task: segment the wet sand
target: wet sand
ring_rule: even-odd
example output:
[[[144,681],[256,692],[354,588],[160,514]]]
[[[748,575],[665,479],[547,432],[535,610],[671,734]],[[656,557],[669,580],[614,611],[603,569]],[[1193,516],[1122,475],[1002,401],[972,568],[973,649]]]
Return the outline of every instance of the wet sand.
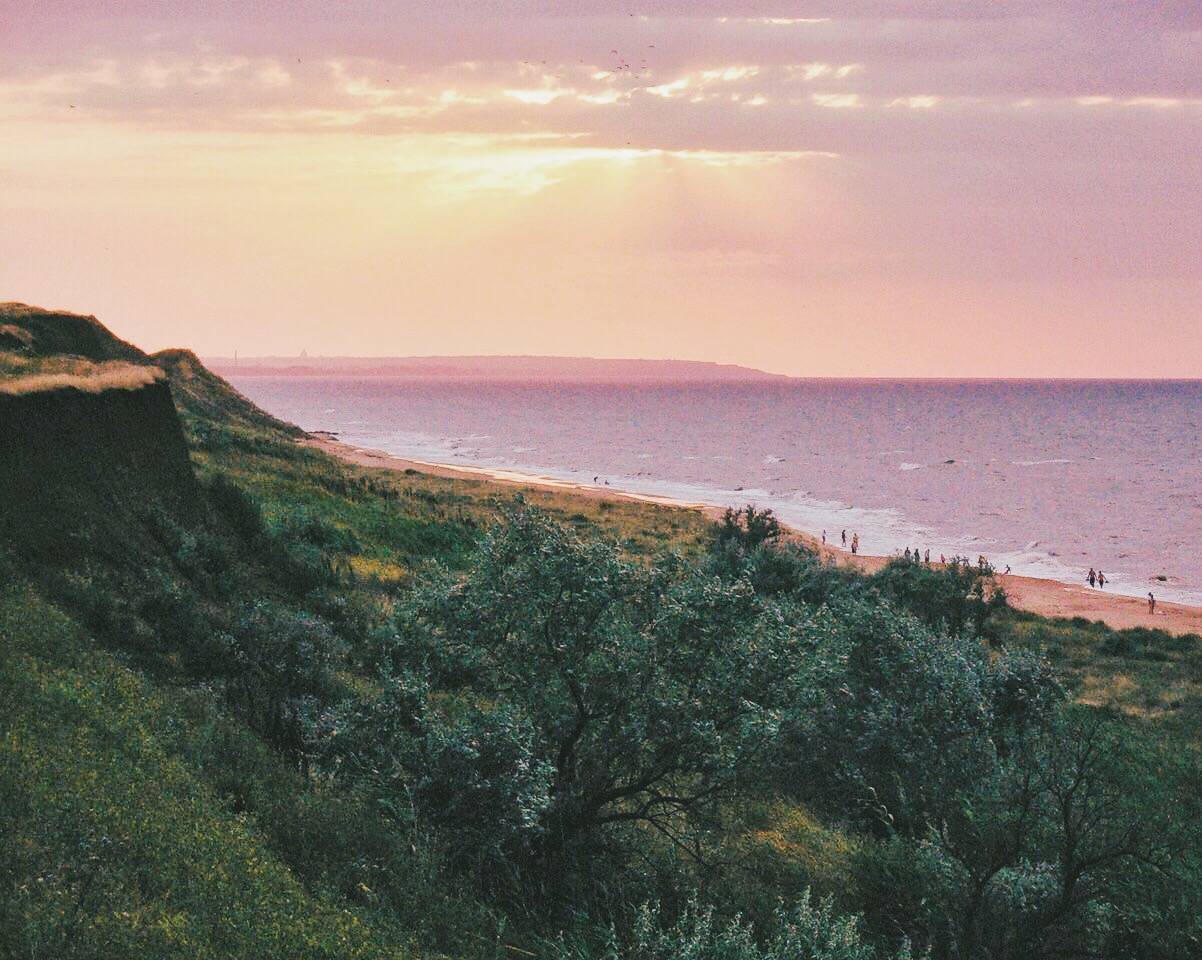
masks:
[[[1140,626],[1153,627],[1173,633],[1202,633],[1202,607],[1157,601],[1155,615],[1148,614],[1147,600],[1111,594],[1083,585],[1066,584],[1059,581],[1015,575],[998,575],[997,579],[1015,608],[1050,617],[1083,617],[1090,620],[1099,620],[1116,629]],[[679,508],[700,510],[709,516],[720,517],[723,509],[709,505],[628,492],[615,488],[582,484],[512,471],[454,466],[406,459],[378,451],[359,448],[341,442],[331,434],[314,432],[304,443],[345,461],[364,466],[402,471],[408,469],[441,477],[480,479],[516,487],[539,487],[552,489],[591,499],[618,499],[635,500]],[[883,566],[891,558],[866,554],[856,556],[830,545],[822,545],[818,537],[803,531],[791,530],[790,535],[818,550],[831,561],[871,572]]]

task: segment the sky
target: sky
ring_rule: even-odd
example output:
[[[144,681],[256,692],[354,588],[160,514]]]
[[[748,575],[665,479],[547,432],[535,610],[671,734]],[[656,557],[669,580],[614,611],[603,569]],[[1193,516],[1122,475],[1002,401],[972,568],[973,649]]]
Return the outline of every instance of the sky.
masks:
[[[1202,5],[1194,0],[793,0],[510,0],[341,0],[110,0],[0,0],[0,298],[90,313],[145,349],[188,345],[203,355],[340,355],[521,354],[703,359],[805,376],[1202,376]]]

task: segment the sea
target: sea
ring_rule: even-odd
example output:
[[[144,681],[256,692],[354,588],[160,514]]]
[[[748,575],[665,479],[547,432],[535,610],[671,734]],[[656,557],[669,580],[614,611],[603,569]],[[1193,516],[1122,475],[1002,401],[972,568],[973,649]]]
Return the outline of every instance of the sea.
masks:
[[[862,553],[888,555],[910,548],[950,556],[985,557],[999,570],[1082,584],[1090,567],[1104,571],[1112,592],[1202,604],[1202,381],[976,381],[804,380],[697,383],[594,383],[438,381],[370,376],[241,376],[225,372],[235,386],[263,408],[306,429],[331,431],[345,443],[421,461],[531,476],[710,505],[770,507],[784,522],[836,544],[858,532]]]

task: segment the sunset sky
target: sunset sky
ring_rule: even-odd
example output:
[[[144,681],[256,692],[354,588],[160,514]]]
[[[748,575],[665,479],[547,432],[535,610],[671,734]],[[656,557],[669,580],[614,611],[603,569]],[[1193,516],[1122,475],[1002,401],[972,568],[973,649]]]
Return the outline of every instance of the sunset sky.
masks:
[[[1202,3],[1113,0],[850,0],[843,2],[704,0],[515,0],[511,2],[235,2],[1,0],[0,18],[0,297],[91,313],[143,347],[193,346],[199,353],[381,355],[510,353],[711,359],[801,375],[1202,376]]]

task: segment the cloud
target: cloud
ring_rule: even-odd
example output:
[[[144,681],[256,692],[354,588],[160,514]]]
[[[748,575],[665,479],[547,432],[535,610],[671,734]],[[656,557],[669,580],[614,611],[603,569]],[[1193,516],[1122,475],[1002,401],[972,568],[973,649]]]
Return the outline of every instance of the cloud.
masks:
[[[0,202],[14,229],[0,253],[0,278],[10,286],[26,277],[38,249],[53,282],[95,287],[176,242],[187,249],[162,276],[192,275],[197,234],[213,233],[214,277],[246,270],[243,297],[267,284],[259,260],[312,236],[313,251],[301,276],[282,279],[274,298],[306,309],[326,273],[362,269],[365,287],[394,293],[389,276],[428,293],[424,310],[508,309],[491,291],[514,277],[512,316],[530,316],[528,273],[568,278],[543,308],[602,309],[573,293],[617,261],[594,237],[620,208],[639,229],[603,234],[608,245],[638,250],[620,269],[630,274],[655,262],[703,264],[683,287],[639,286],[647,302],[679,298],[694,311],[740,310],[751,287],[696,298],[710,264],[757,275],[777,337],[808,344],[796,332],[824,309],[876,336],[872,310],[891,311],[894,294],[949,316],[986,301],[1071,313],[1105,289],[1114,303],[1158,305],[1202,303],[1196,264],[1202,228],[1193,212],[1202,171],[1202,4],[1123,3],[1107,0],[642,0],[629,10],[606,0],[450,0],[430,4],[345,0],[334,17],[326,0],[164,3],[138,0],[100,6],[80,0],[9,0],[5,12],[20,29],[7,31],[0,67]],[[414,217],[427,217],[406,255],[420,262],[431,235],[445,233],[443,284],[395,262],[394,245],[409,242]],[[458,269],[458,237],[476,230],[489,235],[491,257]],[[120,261],[103,259],[90,237],[141,245]],[[109,230],[141,197],[143,233]],[[507,266],[477,287],[459,278],[494,261]],[[222,260],[237,233],[253,234],[232,263]],[[341,217],[340,243],[323,245],[327,223]],[[64,280],[60,266],[65,245],[80,268]],[[360,304],[384,314],[404,296]],[[534,247],[540,255],[518,264],[507,251]],[[1178,323],[1196,333],[1198,314],[1183,308]],[[130,289],[148,283],[143,270],[122,283]],[[843,299],[814,287],[843,283]],[[990,322],[1005,329],[1007,313],[998,307]],[[522,230],[498,227],[512,213]]]
[[[1202,98],[1202,13],[1098,0],[987,2],[979,0],[859,0],[797,3],[743,0],[646,0],[631,13],[599,0],[558,4],[547,0],[400,6],[380,0],[348,0],[335,23],[319,0],[234,5],[202,0],[167,16],[161,3],[131,0],[101,16],[81,1],[13,0],[23,31],[8,44],[0,73],[0,107],[5,113],[59,117],[63,109],[162,128],[320,129],[376,135],[420,131],[511,132],[533,122],[564,132],[590,131],[607,146],[790,148],[828,145],[799,143],[793,131],[815,121],[813,114],[926,111],[953,104],[988,125],[1014,106],[1122,104],[1147,110],[1187,107]]]
[[[889,102],[888,106],[893,107],[905,107],[911,109],[930,109],[935,107],[940,101],[940,97],[929,95],[914,95],[916,96],[899,97]]]
[[[833,109],[842,109],[853,108],[861,106],[860,95],[853,93],[813,93],[811,97],[812,101],[821,107]]]
[[[525,104],[546,105],[561,97],[570,96],[576,92],[571,89],[563,89],[543,88],[520,90],[510,89],[504,90],[504,95]]]

